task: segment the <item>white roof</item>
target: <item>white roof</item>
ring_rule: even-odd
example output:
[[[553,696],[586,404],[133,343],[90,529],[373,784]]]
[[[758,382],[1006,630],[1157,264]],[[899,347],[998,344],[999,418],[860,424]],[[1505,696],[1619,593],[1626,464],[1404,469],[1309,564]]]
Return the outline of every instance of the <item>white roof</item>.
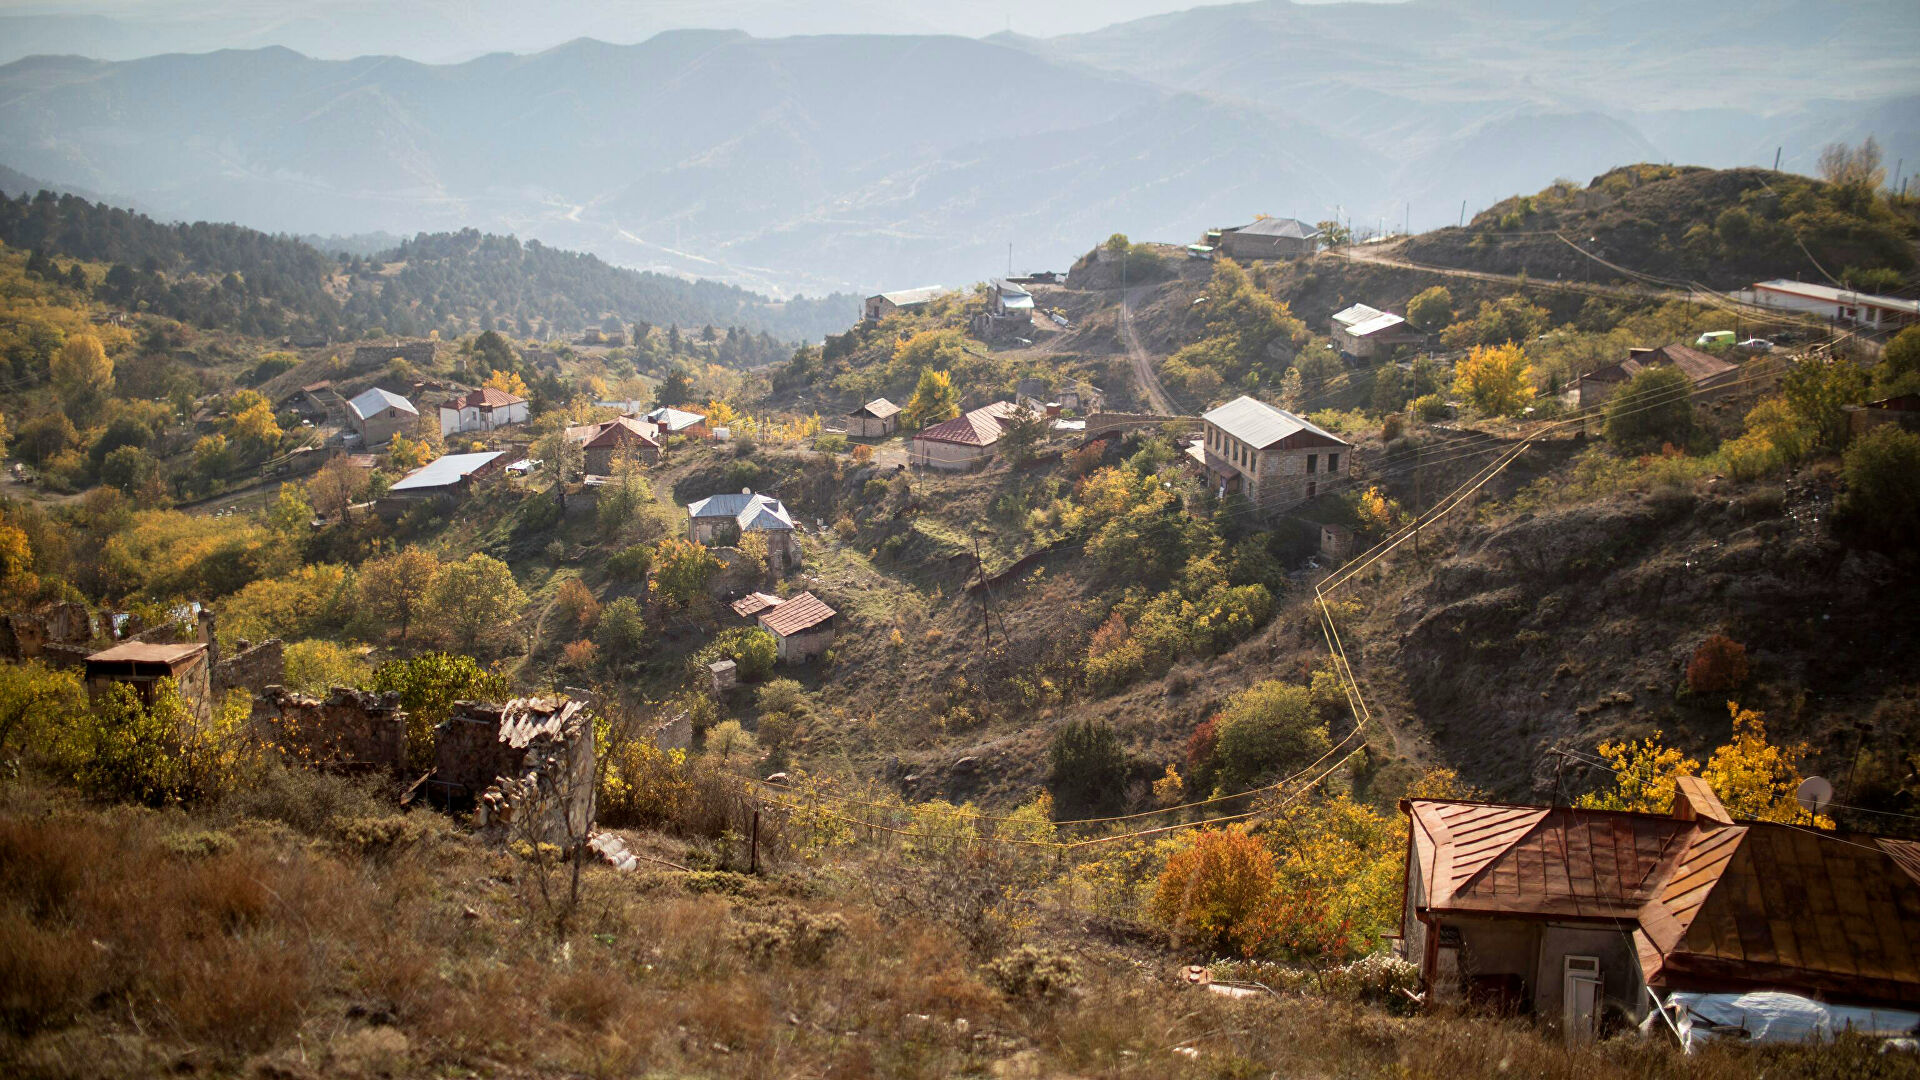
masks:
[[[407,398],[373,386],[351,400],[348,404],[356,417],[364,420],[391,406],[407,414],[418,415],[417,410]]]
[[[790,515],[779,499],[767,495],[747,493],[713,495],[687,506],[689,517],[694,519],[725,517],[734,519],[742,531],[765,530],[793,530],[794,524]]]
[[[1350,327],[1378,317],[1384,313],[1365,304],[1356,303],[1334,314],[1332,320],[1344,327]]]
[[[646,414],[644,419],[671,433],[682,431],[705,421],[706,417],[702,414],[662,406]]]
[[[1920,301],[1866,293],[1827,286],[1780,279],[1757,283],[1754,288],[1787,293],[1834,303],[1872,307],[1920,314]]]
[[[1347,332],[1352,336],[1363,337],[1403,325],[1406,319],[1391,313],[1380,313],[1369,319],[1347,326]]]
[[[925,303],[944,294],[947,290],[941,286],[929,286],[881,293],[871,299],[884,299],[900,307],[914,306]]]
[[[1293,414],[1246,396],[1241,396],[1203,415],[1203,420],[1256,449],[1263,449],[1303,431],[1312,433],[1339,445],[1348,445],[1346,441]]]
[[[1307,239],[1319,236],[1320,232],[1316,227],[1293,218],[1276,218],[1270,217],[1257,220],[1249,224],[1233,230],[1247,235],[1266,235],[1299,239]]]
[[[444,456],[411,472],[390,487],[389,491],[426,490],[452,486],[495,459],[502,456],[504,452],[483,452]]]

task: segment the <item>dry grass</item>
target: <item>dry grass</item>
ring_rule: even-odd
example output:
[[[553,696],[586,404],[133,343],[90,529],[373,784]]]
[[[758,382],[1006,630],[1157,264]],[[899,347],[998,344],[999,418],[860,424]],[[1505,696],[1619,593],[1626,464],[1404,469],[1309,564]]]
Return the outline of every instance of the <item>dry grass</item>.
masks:
[[[232,816],[87,809],[19,788],[0,793],[0,1075],[131,1077],[177,1071],[298,1077],[443,1074],[944,1077],[955,1075],[1133,1077],[1343,1076],[1444,1077],[1824,1077],[1917,1075],[1913,1060],[1854,1045],[1756,1054],[1729,1047],[1686,1059],[1661,1045],[1622,1040],[1573,1054],[1528,1025],[1466,1017],[1395,1018],[1360,1006],[1301,998],[1233,1003],[1177,984],[1172,956],[1120,949],[1045,917],[988,939],[942,923],[923,875],[890,875],[888,859],[785,866],[764,879],[591,870],[588,907],[570,938],[557,940],[519,899],[524,867],[427,817],[410,844],[371,852],[348,839],[362,831],[336,819],[311,832]],[[985,955],[1016,938],[1072,955],[1080,985],[1061,1000],[1008,1000],[981,978]],[[749,928],[805,926],[832,915],[845,923],[824,947],[752,949]]]

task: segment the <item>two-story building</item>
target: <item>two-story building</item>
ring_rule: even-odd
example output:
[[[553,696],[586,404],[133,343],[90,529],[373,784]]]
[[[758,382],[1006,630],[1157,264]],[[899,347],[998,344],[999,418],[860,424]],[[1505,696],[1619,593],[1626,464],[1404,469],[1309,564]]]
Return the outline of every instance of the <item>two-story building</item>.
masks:
[[[1263,517],[1280,513],[1311,499],[1346,477],[1351,457],[1350,444],[1304,419],[1244,395],[1204,414],[1202,443],[1188,451],[1202,467],[1207,484],[1217,495],[1243,494]]]
[[[528,417],[528,403],[525,398],[493,387],[481,387],[439,407],[439,421],[442,435],[479,431],[489,431],[512,424],[524,422]]]

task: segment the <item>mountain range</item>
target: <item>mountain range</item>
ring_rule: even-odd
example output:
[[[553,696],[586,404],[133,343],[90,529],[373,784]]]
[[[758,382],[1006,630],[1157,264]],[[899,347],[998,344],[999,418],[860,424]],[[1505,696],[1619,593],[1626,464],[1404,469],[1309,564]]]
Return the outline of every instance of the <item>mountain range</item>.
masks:
[[[1361,230],[1443,225],[1504,196],[1640,160],[1772,165],[1807,171],[1827,141],[1877,135],[1891,163],[1920,159],[1920,14],[1904,0],[1811,6],[1778,0],[1594,0],[1415,0],[1399,5],[1265,2],[1169,13],[1067,36],[833,35],[763,38],[736,31],[669,31],[632,46],[582,40],[544,51],[435,65],[383,55],[322,61],[278,47],[109,61],[37,56],[0,66],[0,162],[35,177],[136,202],[160,216],[232,220],[271,230],[336,235],[480,227],[592,252],[621,265],[720,279],[780,294],[965,282],[1005,270],[1058,266],[1116,229],[1138,238],[1189,242],[1205,229],[1266,213],[1320,220],[1340,214]]]

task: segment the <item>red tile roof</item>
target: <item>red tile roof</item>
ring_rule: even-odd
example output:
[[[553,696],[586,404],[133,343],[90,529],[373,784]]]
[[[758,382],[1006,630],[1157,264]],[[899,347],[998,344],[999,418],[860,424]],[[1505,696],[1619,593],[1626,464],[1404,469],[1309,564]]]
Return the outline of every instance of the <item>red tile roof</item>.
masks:
[[[743,617],[751,617],[779,605],[784,602],[777,597],[757,591],[731,603],[730,607],[737,614]]]
[[[764,628],[781,637],[786,637],[822,625],[838,613],[810,592],[803,592],[760,614],[759,621]]]
[[[914,435],[915,439],[975,446],[988,446],[998,441],[1004,432],[1005,420],[1022,411],[1015,403],[1001,401],[992,403],[952,419],[923,429]]]
[[[470,407],[496,408],[524,402],[524,398],[493,387],[482,387],[470,391],[452,403],[453,407],[465,409]]]
[[[657,429],[645,422],[622,416],[602,424],[599,432],[588,439],[585,444],[587,448],[640,444],[658,448],[659,444],[655,436]]]

